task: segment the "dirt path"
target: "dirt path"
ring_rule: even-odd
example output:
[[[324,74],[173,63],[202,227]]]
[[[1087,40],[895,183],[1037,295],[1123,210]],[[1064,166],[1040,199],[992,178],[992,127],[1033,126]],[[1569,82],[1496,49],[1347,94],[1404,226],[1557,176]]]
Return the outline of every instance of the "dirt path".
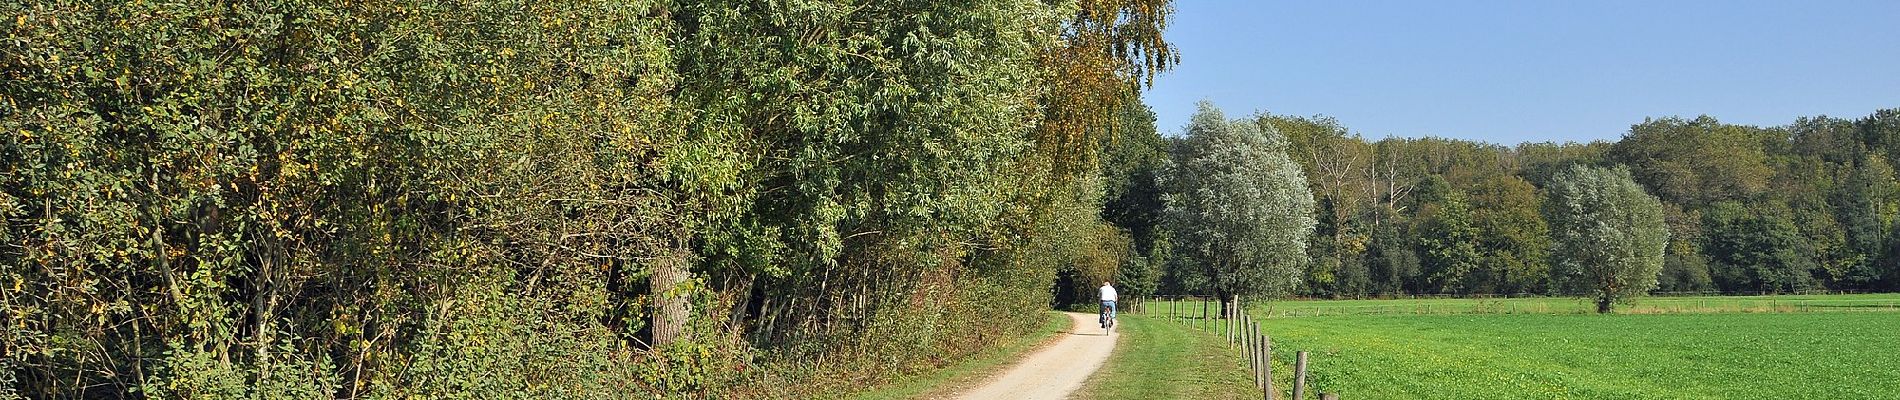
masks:
[[[1053,343],[1027,356],[1006,371],[990,378],[981,386],[964,392],[953,398],[961,400],[1017,399],[1064,399],[1083,384],[1109,357],[1120,334],[1106,336],[1096,321],[1096,314],[1066,313],[1073,321],[1072,328]]]

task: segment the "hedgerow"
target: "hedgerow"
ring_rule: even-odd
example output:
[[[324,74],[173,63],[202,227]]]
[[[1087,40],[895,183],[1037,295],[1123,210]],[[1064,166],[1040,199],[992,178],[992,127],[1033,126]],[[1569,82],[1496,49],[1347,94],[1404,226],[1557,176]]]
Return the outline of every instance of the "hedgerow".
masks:
[[[1145,70],[1166,67],[1173,55],[1157,37],[1099,37],[1136,22],[1158,32],[1168,10],[1143,1],[1061,4],[1027,1],[849,3],[824,1],[417,2],[101,2],[52,0],[7,4],[0,55],[0,269],[0,397],[307,398],[773,398],[835,394],[939,364],[1035,326],[1057,267],[1083,259],[1114,265],[1105,237],[1119,234],[1100,220],[1094,157],[1101,141],[1072,135],[1113,128],[1088,113],[1116,113],[1125,105],[1063,100],[1074,91],[1051,86],[1056,57],[1093,54],[1100,76],[1126,83],[1088,86],[1087,98],[1129,98]],[[1161,19],[1100,19],[1101,14],[1159,15]]]

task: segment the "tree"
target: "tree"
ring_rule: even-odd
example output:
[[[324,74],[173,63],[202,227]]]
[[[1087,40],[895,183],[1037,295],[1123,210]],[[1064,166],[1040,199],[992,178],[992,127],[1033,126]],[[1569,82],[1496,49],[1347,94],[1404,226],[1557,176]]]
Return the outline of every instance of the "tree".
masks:
[[[1304,271],[1304,287],[1301,292],[1307,295],[1339,297],[1364,295],[1370,285],[1370,276],[1363,262],[1367,241],[1364,235],[1346,233],[1363,228],[1351,223],[1350,219],[1338,215],[1335,210],[1339,205],[1333,197],[1317,196],[1317,224],[1314,234],[1310,237],[1308,252],[1311,259]]]
[[[604,397],[651,384],[625,366],[642,325],[635,286],[611,283],[643,280],[657,255],[671,254],[705,214],[692,187],[720,181],[720,169],[673,156],[683,147],[720,146],[724,141],[687,138],[674,103],[673,22],[648,12],[661,3],[594,4],[382,2],[104,3],[52,0],[0,5],[0,13],[15,18],[0,58],[0,172],[0,238],[0,315],[7,315],[0,341],[0,398],[197,398],[442,397],[444,393],[479,393],[492,397],[533,397],[530,387],[558,387],[572,397]],[[714,176],[683,183],[676,170]]]
[[[1714,286],[1706,258],[1691,237],[1672,235],[1666,250],[1664,267],[1659,276],[1659,289],[1664,291],[1685,292],[1695,292],[1711,290]]]
[[[1900,219],[1900,188],[1896,188],[1891,177],[1894,176],[1893,165],[1900,161],[1900,108],[1878,110],[1854,123],[1859,137],[1870,150],[1869,159],[1860,164],[1866,169],[1861,172],[1862,178],[1887,179],[1872,189],[1882,200],[1873,202],[1878,226],[1855,235],[1858,243],[1868,243],[1864,240],[1872,236],[1885,236],[1884,249],[1872,254],[1871,274],[1877,276],[1875,284],[1890,290],[1900,289],[1900,235],[1893,234]],[[1884,229],[1884,235],[1868,232],[1875,229]]]
[[[1473,216],[1479,229],[1479,246],[1485,257],[1481,262],[1494,285],[1494,293],[1539,293],[1548,276],[1548,226],[1540,214],[1541,200],[1536,189],[1530,182],[1513,175],[1495,175],[1473,188],[1470,197]]]
[[[1404,232],[1403,222],[1391,217],[1378,217],[1373,217],[1387,222],[1372,229],[1365,258],[1372,285],[1372,292],[1379,294],[1399,294],[1419,287],[1415,283],[1421,274],[1420,258]],[[1381,208],[1374,212],[1388,212]]]
[[[1813,285],[1813,272],[1820,267],[1811,256],[1815,254],[1813,246],[1804,238],[1786,206],[1772,203],[1748,206],[1735,202],[1722,202],[1714,205],[1705,215],[1707,234],[1705,250],[1714,263],[1712,267],[1715,280],[1724,291],[1755,291],[1776,292],[1808,290]]]
[[[1670,235],[1664,222],[1661,202],[1634,182],[1626,167],[1604,168],[1575,166],[1556,177],[1549,188],[1546,215],[1550,223],[1552,242],[1555,247],[1551,265],[1553,285],[1568,292],[1587,294],[1595,300],[1599,314],[1610,312],[1614,303],[1642,295],[1657,286],[1657,276],[1662,267],[1664,248]]]
[[[1154,113],[1136,97],[1128,107],[1123,108],[1121,124],[1111,139],[1103,143],[1102,156],[1105,160],[1101,169],[1104,196],[1100,213],[1103,220],[1127,231],[1133,243],[1133,254],[1139,257],[1155,257],[1166,251],[1156,246],[1163,236],[1159,229],[1163,207],[1158,179],[1166,165],[1168,142],[1156,131]]]
[[[1153,110],[1141,103],[1138,95],[1132,95],[1128,106],[1122,108],[1121,121],[1111,138],[1104,143],[1101,152],[1105,161],[1101,167],[1104,195],[1100,213],[1104,221],[1126,231],[1131,243],[1116,280],[1118,289],[1133,299],[1156,293],[1169,252],[1164,231],[1159,229],[1164,208],[1157,177],[1166,166],[1168,142],[1157,132]]]
[[[1424,266],[1429,272],[1431,280],[1441,293],[1469,294],[1476,292],[1485,280],[1480,270],[1482,255],[1478,246],[1478,227],[1473,223],[1471,210],[1464,194],[1451,189],[1433,203],[1428,203],[1420,212],[1422,222],[1419,227],[1419,238],[1424,257]]]
[[[1725,200],[1748,199],[1764,191],[1773,172],[1763,142],[1776,134],[1758,127],[1723,124],[1711,117],[1703,116],[1690,120],[1675,118],[1652,119],[1633,126],[1628,134],[1611,148],[1609,158],[1630,168],[1634,177],[1656,192],[1659,197],[1670,202],[1694,206],[1699,206]]]
[[[1861,286],[1870,285],[1879,280],[1880,272],[1874,268],[1882,252],[1881,247],[1890,240],[1889,236],[1894,216],[1896,200],[1900,200],[1900,187],[1896,187],[1893,170],[1887,163],[1884,156],[1869,153],[1851,168],[1844,182],[1837,189],[1832,202],[1849,250],[1857,263],[1851,264],[1842,277],[1849,285]]]
[[[1204,101],[1186,129],[1187,137],[1174,149],[1167,201],[1167,222],[1179,244],[1181,256],[1194,258],[1225,307],[1231,306],[1238,295],[1271,295],[1284,293],[1298,281],[1298,267],[1306,262],[1307,238],[1315,228],[1314,200],[1299,166],[1287,155],[1285,136],[1247,120],[1229,120],[1213,105]]]
[[[1283,133],[1289,141],[1288,155],[1300,164],[1319,205],[1317,211],[1318,227],[1309,244],[1309,250],[1312,260],[1306,267],[1306,294],[1336,296],[1362,294],[1367,284],[1365,267],[1361,261],[1365,247],[1365,234],[1350,219],[1362,215],[1367,206],[1378,202],[1370,175],[1374,153],[1372,146],[1329,116],[1298,117],[1261,113],[1251,117],[1258,125]]]
[[[1518,175],[1531,183],[1540,187],[1548,185],[1549,180],[1558,173],[1578,164],[1591,165],[1601,165],[1613,143],[1602,141],[1596,141],[1587,143],[1566,142],[1561,144],[1548,142],[1518,144],[1512,153],[1518,164]]]
[[[1044,120],[1030,133],[1038,152],[1049,158],[1054,174],[1065,176],[1081,175],[1091,171],[1099,159],[1091,146],[1120,129],[1124,109],[1140,105],[1135,94],[1144,85],[1151,85],[1156,75],[1179,63],[1179,53],[1162,37],[1173,12],[1171,0],[1090,0],[1070,4],[1076,8],[1061,10],[1072,12],[1055,33],[1057,40],[1037,51],[1037,62],[1045,80],[1039,100]]]

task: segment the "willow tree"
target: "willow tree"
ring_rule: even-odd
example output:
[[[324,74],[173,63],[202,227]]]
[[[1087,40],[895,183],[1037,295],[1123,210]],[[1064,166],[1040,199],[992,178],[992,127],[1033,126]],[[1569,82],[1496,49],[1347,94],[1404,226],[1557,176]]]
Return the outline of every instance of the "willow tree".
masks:
[[[1203,101],[1186,129],[1186,137],[1173,150],[1173,168],[1168,181],[1167,221],[1180,247],[1177,253],[1196,261],[1214,293],[1222,299],[1224,316],[1240,295],[1282,295],[1300,279],[1299,267],[1306,262],[1307,237],[1315,230],[1314,200],[1301,169],[1287,154],[1288,141],[1282,134],[1248,120],[1229,120],[1213,105]]]
[[[1599,168],[1578,165],[1558,174],[1547,189],[1546,216],[1549,222],[1553,245],[1552,264],[1552,284],[1559,290],[1593,297],[1599,313],[1610,313],[1614,303],[1645,294],[1656,287],[1664,259],[1664,249],[1669,237],[1660,200],[1644,191],[1632,178],[1629,170],[1623,167]]]

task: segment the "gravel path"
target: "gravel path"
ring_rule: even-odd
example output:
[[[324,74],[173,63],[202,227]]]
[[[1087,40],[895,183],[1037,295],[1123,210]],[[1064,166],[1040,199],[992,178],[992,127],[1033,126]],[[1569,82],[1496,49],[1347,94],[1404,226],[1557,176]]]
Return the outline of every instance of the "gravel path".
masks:
[[[1072,328],[1055,342],[1027,356],[1003,373],[989,378],[982,386],[964,392],[953,398],[963,400],[1017,399],[1065,399],[1072,392],[1080,388],[1090,375],[1104,363],[1112,352],[1119,334],[1107,336],[1097,323],[1095,314],[1066,313],[1073,321]]]

